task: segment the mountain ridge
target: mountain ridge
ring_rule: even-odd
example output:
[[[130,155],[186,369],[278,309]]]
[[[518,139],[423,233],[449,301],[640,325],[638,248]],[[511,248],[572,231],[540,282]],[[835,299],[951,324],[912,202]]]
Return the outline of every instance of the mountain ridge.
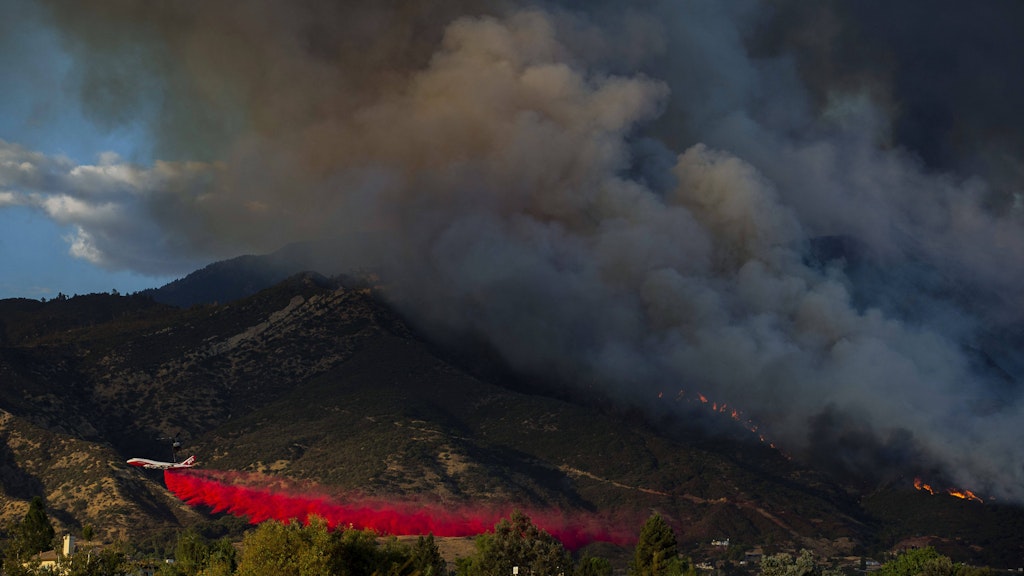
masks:
[[[75,530],[88,523],[110,537],[136,535],[201,521],[202,514],[171,498],[154,477],[128,470],[122,461],[129,456],[162,456],[168,435],[180,435],[206,468],[269,473],[347,491],[394,498],[417,497],[446,502],[507,502],[640,516],[654,508],[673,520],[685,544],[694,549],[716,538],[730,537],[737,546],[809,547],[828,554],[857,554],[886,548],[921,526],[879,512],[870,499],[902,498],[940,508],[944,518],[971,502],[925,500],[908,485],[865,495],[737,432],[735,437],[670,434],[630,411],[601,410],[598,402],[573,403],[559,396],[528,393],[530,385],[509,388],[486,380],[488,371],[468,370],[438,345],[427,341],[390,308],[372,283],[305,272],[239,299],[174,307],[145,296],[92,295],[44,303],[0,301],[3,323],[0,370],[6,384],[0,394],[0,433],[6,438],[0,465],[0,516],[6,524],[20,517],[28,495],[43,492],[52,515],[63,530]],[[960,533],[947,552],[993,564],[1020,552],[1020,544],[988,535],[984,546],[963,538],[963,530],[934,527],[935,533]],[[83,468],[76,487],[69,485],[66,471],[84,462],[102,463]],[[1005,525],[1020,522],[1020,512],[994,515]],[[110,313],[87,315],[93,301],[102,303]],[[90,494],[117,494],[108,503]],[[206,274],[202,283],[216,282],[216,274]],[[984,523],[985,513],[971,517]]]

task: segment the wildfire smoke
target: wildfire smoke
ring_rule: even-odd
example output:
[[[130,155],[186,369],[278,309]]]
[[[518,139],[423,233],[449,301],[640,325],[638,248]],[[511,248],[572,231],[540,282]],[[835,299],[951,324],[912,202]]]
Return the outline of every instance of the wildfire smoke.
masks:
[[[0,141],[0,206],[27,206],[73,230],[72,253],[105,268],[179,276],[217,259],[272,251],[294,242],[320,238],[328,274],[378,268],[388,286],[387,299],[431,338],[482,342],[518,373],[549,376],[552,384],[581,383],[632,410],[671,382],[739,403],[785,450],[843,474],[870,473],[880,480],[929,469],[1003,499],[1024,503],[1024,456],[1018,436],[1024,409],[1024,299],[1024,116],[1020,113],[1023,4],[999,1],[982,12],[963,2],[909,2],[886,10],[865,2],[604,2],[468,0],[448,3],[253,0],[242,15],[233,3],[37,0],[39,16],[33,19],[69,50],[68,78],[39,85],[35,94],[72,93],[97,126],[144,128],[138,164],[108,153],[89,165]],[[995,77],[1001,89],[978,90]]]

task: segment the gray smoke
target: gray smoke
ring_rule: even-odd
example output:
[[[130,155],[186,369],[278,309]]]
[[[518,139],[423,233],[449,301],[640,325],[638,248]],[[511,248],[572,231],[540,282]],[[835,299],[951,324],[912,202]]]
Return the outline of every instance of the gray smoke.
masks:
[[[939,466],[952,481],[1005,499],[1024,500],[1024,453],[1020,446],[1023,317],[1024,241],[1020,53],[1021,10],[1015,2],[989,3],[978,18],[954,17],[920,1],[872,8],[859,2],[668,2],[610,3],[450,2],[438,7],[397,0],[366,5],[343,2],[51,2],[44,3],[77,64],[74,80],[86,109],[102,125],[148,122],[162,163],[136,167],[110,157],[96,166],[68,166],[5,143],[7,189],[0,201],[32,204],[77,223],[94,262],[146,270],[238,252],[272,250],[290,241],[319,238],[373,238],[373,242],[338,240],[339,267],[370,260],[385,268],[396,303],[426,327],[481,336],[515,367],[643,406],[686,390],[741,409],[786,450],[864,465]],[[24,177],[26,164],[38,167],[57,187]],[[1002,73],[1005,97],[981,80]],[[139,236],[149,253],[125,252]],[[109,218],[94,217],[102,196]],[[77,185],[90,174],[92,188]]]

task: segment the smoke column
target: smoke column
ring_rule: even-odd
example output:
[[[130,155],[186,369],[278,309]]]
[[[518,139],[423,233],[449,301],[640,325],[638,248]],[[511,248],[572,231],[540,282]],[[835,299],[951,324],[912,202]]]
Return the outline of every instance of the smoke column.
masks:
[[[34,206],[75,231],[72,248],[83,257],[110,268],[186,273],[211,259],[272,250],[297,240],[327,239],[337,272],[368,265],[382,268],[390,300],[432,336],[483,340],[516,369],[648,410],[659,391],[696,390],[739,408],[786,452],[850,472],[876,471],[895,477],[940,470],[950,483],[1016,503],[1024,501],[1024,385],[1024,80],[1024,5],[1015,0],[968,3],[753,0],[612,2],[464,0],[443,3],[253,0],[240,9],[235,3],[192,0],[156,3],[40,1],[74,63],[66,83],[98,126],[147,128],[157,160],[136,165],[108,155],[82,166],[0,142],[4,201]]]
[[[255,474],[211,471],[180,471],[166,470],[164,477],[168,489],[187,504],[210,507],[214,512],[223,512],[246,517],[255,525],[267,520],[308,522],[311,516],[321,517],[331,527],[366,529],[388,535],[432,535],[444,537],[474,536],[491,530],[499,520],[511,513],[512,509],[486,508],[464,506],[450,507],[408,501],[392,502],[381,499],[355,498],[341,500],[324,495],[303,493],[297,486],[282,487],[279,480]],[[632,544],[636,536],[620,530],[612,530],[607,519],[584,514],[562,515],[553,511],[526,511],[535,524],[562,542],[567,549],[576,550],[589,543],[600,541],[623,545]]]

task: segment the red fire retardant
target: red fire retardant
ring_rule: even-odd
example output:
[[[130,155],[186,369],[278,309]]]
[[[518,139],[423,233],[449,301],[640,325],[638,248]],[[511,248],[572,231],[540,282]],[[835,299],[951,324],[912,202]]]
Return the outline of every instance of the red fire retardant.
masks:
[[[473,536],[491,530],[500,519],[509,515],[511,508],[487,507],[443,507],[439,505],[406,501],[397,502],[360,497],[339,499],[324,495],[306,493],[295,483],[259,474],[192,469],[188,470],[165,470],[166,487],[179,498],[190,505],[210,507],[214,512],[224,512],[247,517],[253,525],[271,519],[283,522],[295,520],[306,524],[313,515],[322,518],[331,529],[338,527],[372,530],[381,534],[398,535]],[[635,543],[636,535],[623,531],[623,523],[632,526],[633,522],[613,522],[592,514],[565,514],[550,510],[524,511],[535,524],[559,540],[568,550],[576,550],[590,542],[603,541],[625,546]],[[608,525],[616,525],[616,530],[610,529]]]

